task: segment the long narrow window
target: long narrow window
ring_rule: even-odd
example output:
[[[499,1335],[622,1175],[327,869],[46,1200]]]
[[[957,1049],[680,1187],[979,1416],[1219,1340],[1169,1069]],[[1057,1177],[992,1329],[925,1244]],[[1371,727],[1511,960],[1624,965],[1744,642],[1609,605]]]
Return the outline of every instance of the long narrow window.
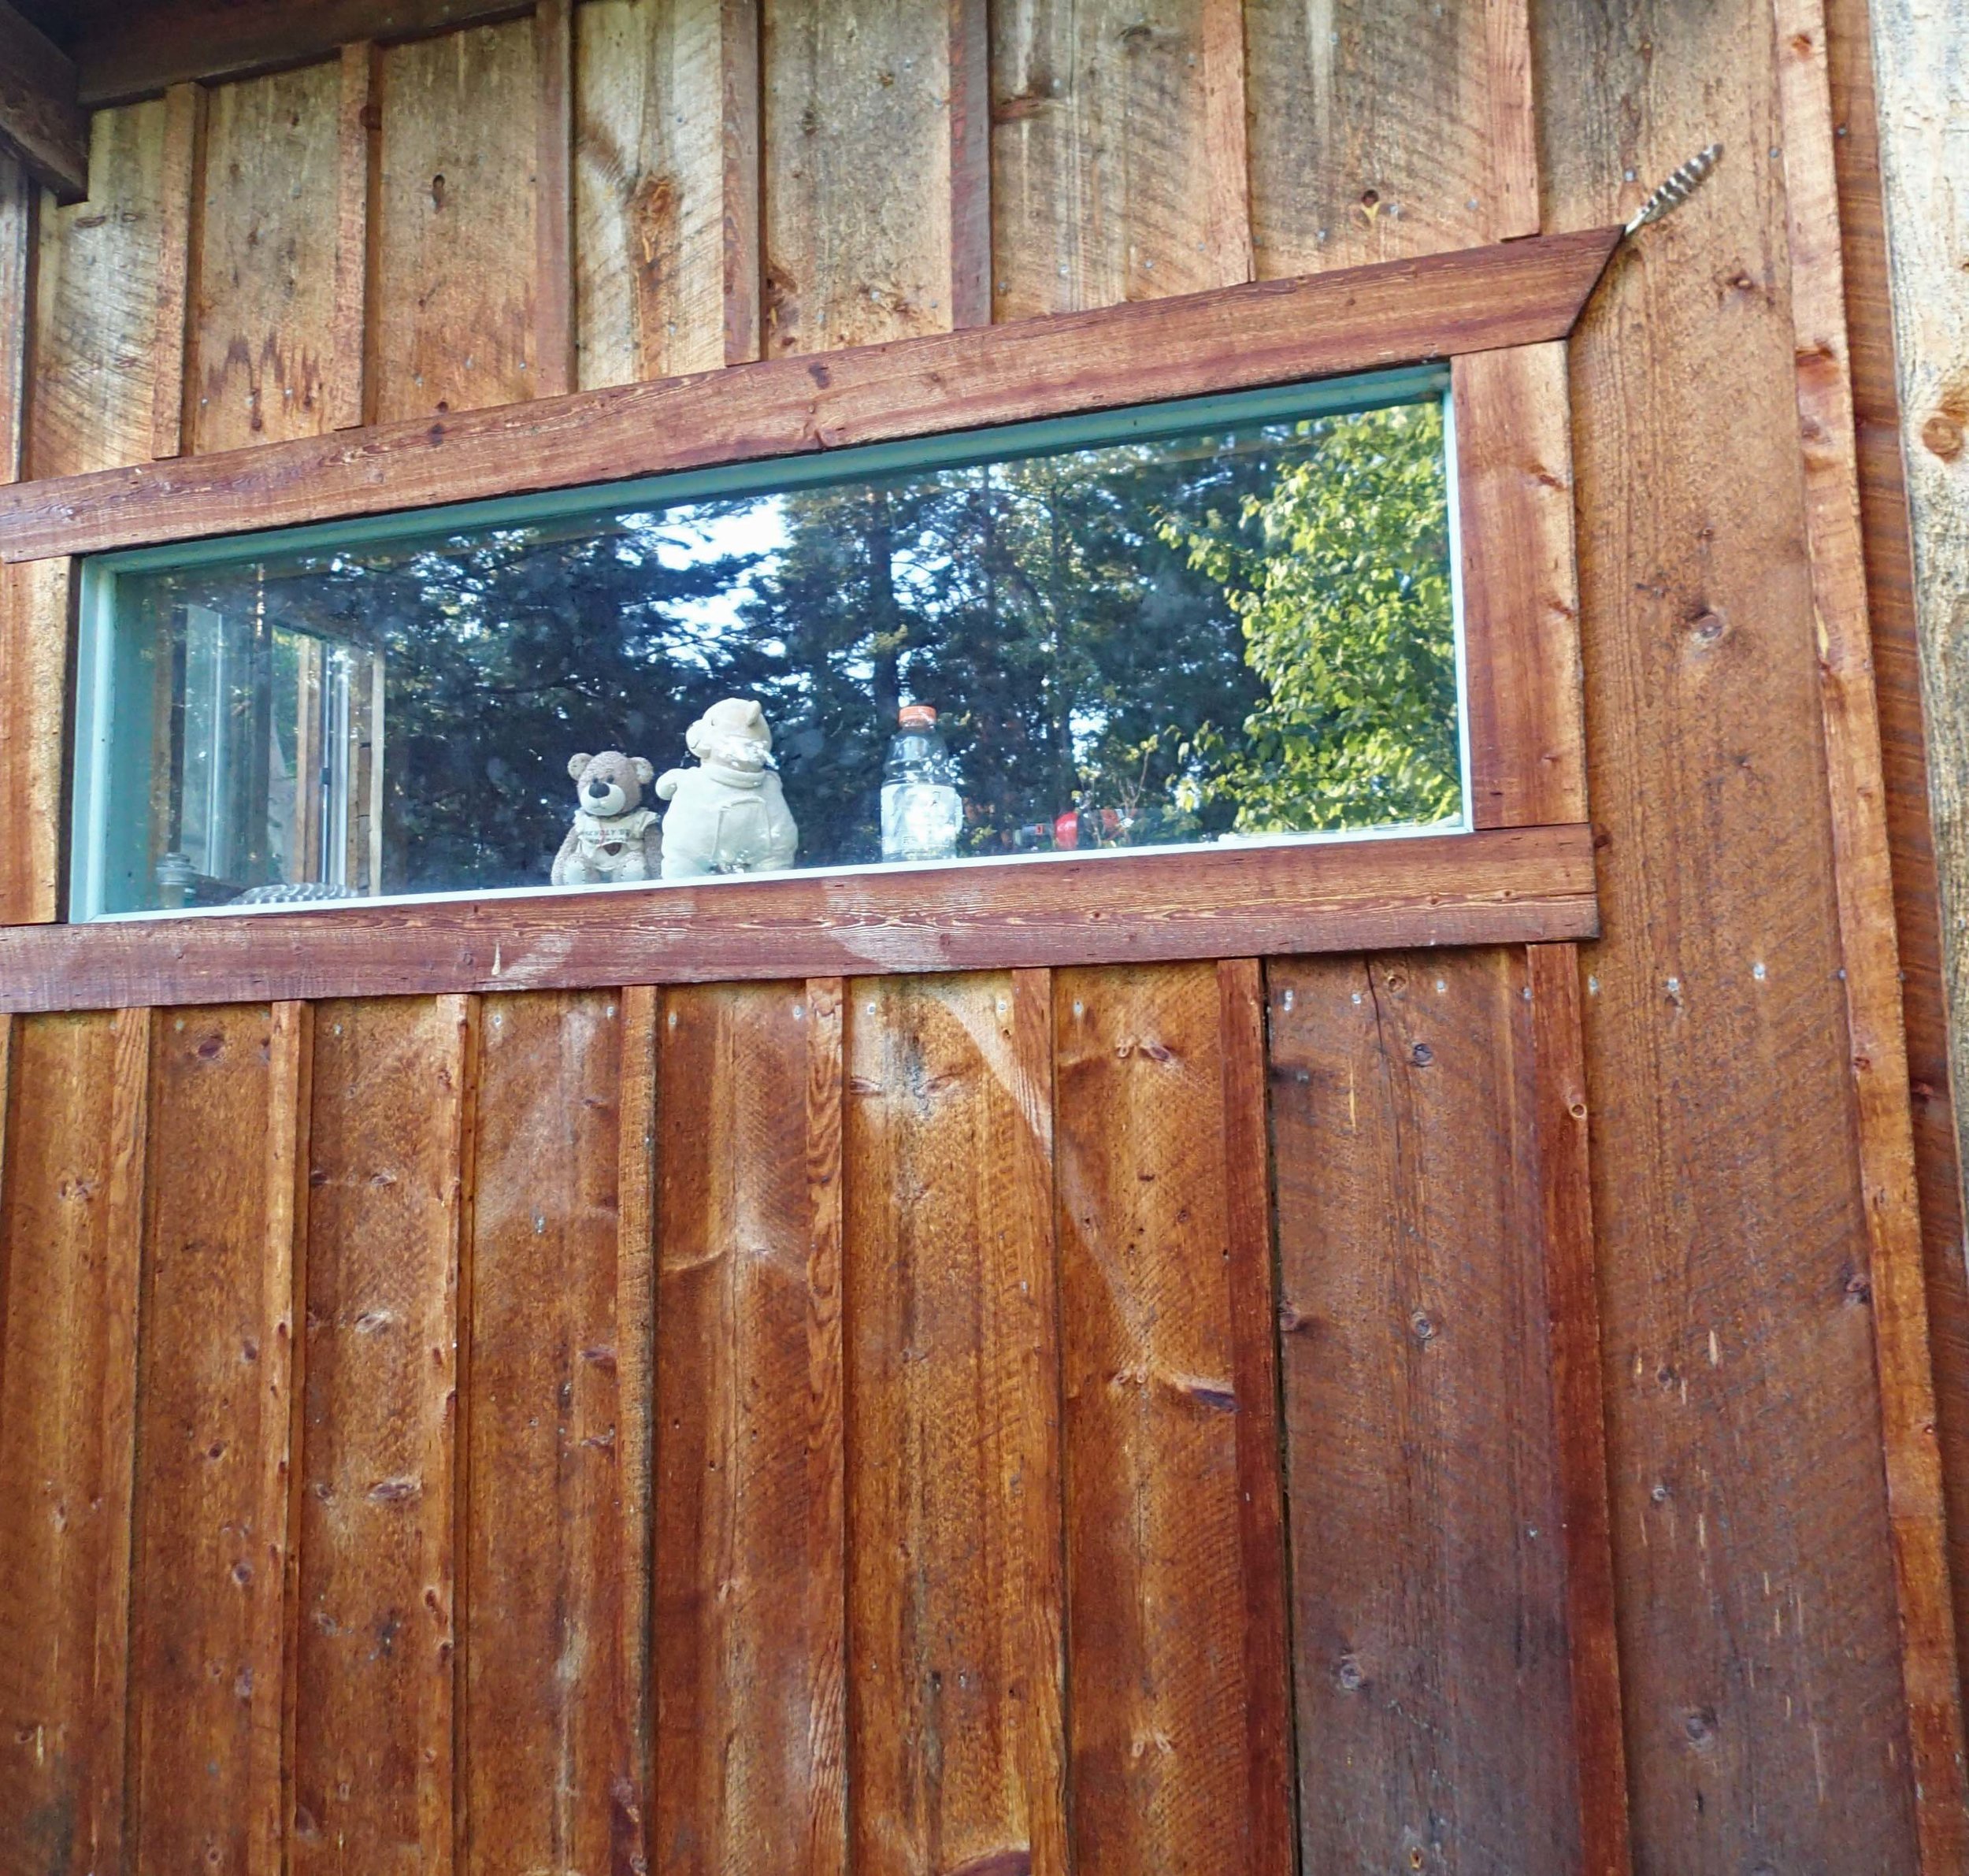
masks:
[[[759,464],[651,483],[102,558],[86,568],[72,892],[75,917],[336,898],[602,884],[770,869],[975,861],[1465,826],[1467,810],[1446,372],[1419,369]]]

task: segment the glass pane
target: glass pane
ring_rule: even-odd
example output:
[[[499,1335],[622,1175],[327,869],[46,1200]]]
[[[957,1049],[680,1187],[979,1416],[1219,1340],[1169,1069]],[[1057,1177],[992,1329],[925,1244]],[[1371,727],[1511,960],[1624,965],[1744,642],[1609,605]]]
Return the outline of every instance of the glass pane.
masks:
[[[80,836],[91,848],[79,913],[580,883],[935,859],[1002,858],[1463,823],[1464,799],[1444,402],[1407,402],[1312,416],[1218,419],[1207,428],[1062,446],[1036,428],[983,459],[867,471],[872,453],[728,495],[597,494],[593,508],[425,535],[343,528],[295,538],[106,569]]]

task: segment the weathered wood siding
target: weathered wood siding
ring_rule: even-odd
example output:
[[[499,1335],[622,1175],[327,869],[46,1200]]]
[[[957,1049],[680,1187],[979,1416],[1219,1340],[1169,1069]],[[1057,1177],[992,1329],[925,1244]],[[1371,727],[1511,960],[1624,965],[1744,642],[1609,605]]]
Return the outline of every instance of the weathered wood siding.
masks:
[[[1619,1774],[1587,1738],[1613,1711],[1604,1537],[1567,1515],[1601,1492],[1596,1451],[1562,1413],[1555,1361],[1596,1336],[1590,1287],[1558,1297],[1548,1270],[1591,1268],[1589,1240],[1546,1203],[1581,1073],[1573,948],[1560,946],[1549,1018],[1524,948],[1281,964],[1109,969],[5,1018],[6,1323],[0,1607],[7,1611],[0,1869],[85,1870],[119,1842],[134,1870],[465,1869],[814,1870],[1264,1870],[1384,1867],[1391,1852],[1558,1876],[1619,1838]]]
[[[266,1869],[279,1837],[294,1868],[1014,1870],[1620,1870],[1674,1875],[1960,1867],[1962,1770],[1912,1218],[1904,1087],[1861,1047],[1900,996],[1865,806],[1880,760],[1841,516],[1867,460],[1838,441],[1855,383],[1817,215],[1833,127],[1819,10],[1768,0],[1412,0],[1308,8],[1281,0],[585,0],[421,39],[318,48],[319,58],[99,110],[87,203],[0,202],[0,277],[32,280],[26,397],[0,396],[24,473],[40,477],[910,334],[1605,224],[1709,140],[1728,154],[1694,202],[1624,251],[1569,351],[1574,498],[1540,483],[1550,361],[1500,365],[1459,387],[1526,411],[1515,463],[1475,462],[1582,642],[1586,743],[1566,740],[1565,691],[1499,699],[1487,732],[1550,740],[1552,799],[1596,821],[1606,936],[1592,947],[949,977],[0,1019],[0,1870]],[[0,913],[54,917],[68,583],[58,566],[0,584]],[[1967,1433],[1960,1374],[1943,1375],[1944,1438]]]

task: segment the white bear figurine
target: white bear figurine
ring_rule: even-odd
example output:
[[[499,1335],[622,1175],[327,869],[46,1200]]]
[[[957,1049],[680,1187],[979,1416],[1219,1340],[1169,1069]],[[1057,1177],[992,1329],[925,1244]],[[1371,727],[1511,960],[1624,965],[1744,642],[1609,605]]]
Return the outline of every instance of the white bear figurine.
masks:
[[[662,820],[662,877],[673,880],[707,874],[781,870],[792,866],[799,844],[796,826],[786,806],[780,778],[769,765],[773,737],[760,705],[755,700],[725,699],[712,705],[687,733],[687,746],[701,766],[666,771],[656,783],[655,794],[671,803]]]
[[[610,751],[596,754],[578,754],[569,758],[568,770],[577,785],[578,807],[575,819],[552,865],[551,878],[555,886],[645,881],[655,877],[663,845],[655,810],[642,806],[642,791],[653,779],[654,767],[647,759]]]

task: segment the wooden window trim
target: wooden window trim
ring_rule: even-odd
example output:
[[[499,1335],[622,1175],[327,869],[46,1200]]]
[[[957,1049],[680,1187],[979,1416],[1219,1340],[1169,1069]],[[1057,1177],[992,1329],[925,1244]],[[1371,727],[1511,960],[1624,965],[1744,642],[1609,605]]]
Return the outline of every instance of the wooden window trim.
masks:
[[[810,355],[777,358],[706,373],[0,488],[0,559],[36,561],[521,495],[1417,364],[1564,339],[1620,239],[1611,228],[1517,240],[1491,247]]]
[[[787,875],[568,892],[532,891],[284,912],[220,910],[194,915],[0,928],[0,1013],[245,1001],[558,988],[1207,958],[1584,940],[1598,935],[1590,829],[1574,825],[1321,843],[1266,845],[1097,858]]]
[[[525,888],[475,896],[0,929],[0,1011],[385,993],[422,994],[1576,940],[1598,935],[1591,836],[1586,821],[1564,344],[1619,236],[1609,228],[842,351],[473,413],[0,489],[0,556],[43,560],[439,507],[1446,360],[1452,374],[1471,754],[1470,832],[840,873],[565,893]]]

